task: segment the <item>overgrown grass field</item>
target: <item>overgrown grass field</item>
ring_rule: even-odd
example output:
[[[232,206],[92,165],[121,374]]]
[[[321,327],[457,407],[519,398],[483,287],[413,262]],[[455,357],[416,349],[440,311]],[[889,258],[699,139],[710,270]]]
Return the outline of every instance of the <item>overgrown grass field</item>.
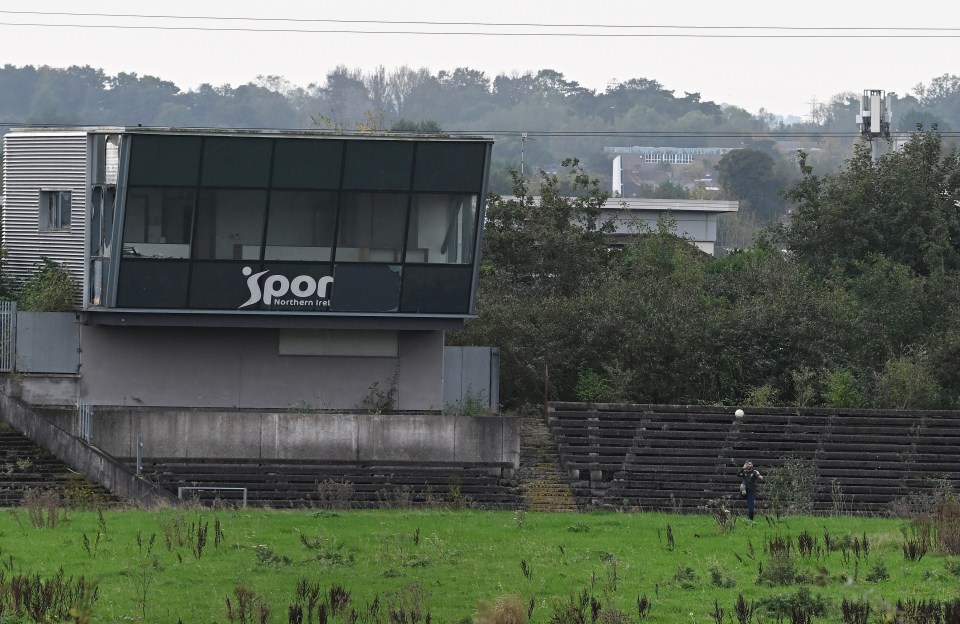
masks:
[[[9,619],[16,609],[12,594],[32,585],[36,594],[56,585],[74,604],[73,621],[201,623],[212,622],[329,622],[439,623],[482,622],[560,622],[716,622],[721,609],[723,622],[797,622],[795,610],[806,611],[809,622],[878,621],[877,614],[901,601],[913,605],[929,599],[945,603],[959,598],[960,558],[936,554],[936,537],[906,520],[842,517],[793,517],[739,522],[732,528],[712,516],[629,513],[550,514],[464,510],[277,511],[259,510],[60,511],[44,517],[43,511],[23,509],[0,514],[0,553],[4,610],[0,622],[34,621],[25,616]],[[851,605],[870,605],[871,619],[849,620]],[[90,587],[77,584],[96,582],[96,600]]]

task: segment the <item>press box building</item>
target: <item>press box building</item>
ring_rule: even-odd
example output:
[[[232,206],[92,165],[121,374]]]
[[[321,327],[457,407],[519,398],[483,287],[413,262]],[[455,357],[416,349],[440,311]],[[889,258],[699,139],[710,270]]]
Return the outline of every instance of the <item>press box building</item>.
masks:
[[[290,414],[264,419],[264,412],[302,407],[302,412],[355,412],[370,396],[391,398],[396,412],[438,414],[442,407],[444,331],[458,329],[474,312],[484,194],[492,140],[476,137],[338,135],[310,132],[95,127],[79,129],[16,129],[5,135],[3,231],[7,279],[23,281],[47,258],[68,268],[77,285],[76,319],[79,329],[79,372],[45,380],[48,395],[92,405],[180,410],[149,422],[144,416],[102,424],[101,441],[109,437],[123,456],[135,430],[164,453],[187,443],[213,454],[261,453],[266,436],[277,454],[311,454],[321,445],[290,441],[307,438],[345,441],[357,431],[314,431],[318,416]],[[383,425],[431,453],[430,436],[443,436],[420,421],[404,424],[399,416]],[[187,413],[198,408],[216,412],[216,417]],[[260,452],[249,447],[256,436]]]

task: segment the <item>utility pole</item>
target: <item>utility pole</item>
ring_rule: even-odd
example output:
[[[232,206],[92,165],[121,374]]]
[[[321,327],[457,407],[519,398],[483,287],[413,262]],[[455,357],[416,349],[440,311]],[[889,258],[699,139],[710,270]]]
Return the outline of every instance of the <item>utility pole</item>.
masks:
[[[892,119],[891,98],[881,90],[866,89],[861,99],[861,112],[856,117],[856,122],[860,127],[861,137],[871,142],[872,152],[872,158],[875,162],[885,151],[889,151],[891,143],[891,131]],[[881,152],[880,138],[887,142],[887,149]]]
[[[525,144],[528,139],[528,133],[524,132],[521,135],[521,156],[520,171],[521,177],[523,177],[524,171],[524,152]]]

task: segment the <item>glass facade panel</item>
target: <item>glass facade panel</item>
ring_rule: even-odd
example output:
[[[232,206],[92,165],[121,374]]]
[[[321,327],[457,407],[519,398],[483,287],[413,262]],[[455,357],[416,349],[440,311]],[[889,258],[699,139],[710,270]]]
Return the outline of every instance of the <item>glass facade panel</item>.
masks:
[[[202,190],[199,197],[196,231],[193,257],[200,259],[249,260],[259,260],[264,231],[267,194],[265,190]]]
[[[273,141],[269,139],[213,137],[209,137],[204,140],[201,186],[241,187],[264,187],[268,186]]]
[[[331,300],[331,310],[339,312],[397,312],[399,305],[400,284],[402,271],[400,266],[368,265],[341,265],[337,264],[334,272],[335,286]]]
[[[400,311],[412,313],[435,313],[468,314],[471,290],[472,267],[432,266],[407,266],[404,270],[403,292]]]
[[[403,242],[403,235],[406,219],[408,195],[404,193],[342,193],[341,198],[336,255],[337,262],[373,262],[390,263],[399,261]]]
[[[198,181],[201,146],[201,138],[197,136],[143,135],[134,135],[126,137],[132,140],[132,144],[129,168],[128,184],[133,185],[156,186],[162,185],[177,186],[195,186]]]
[[[486,144],[446,142],[421,142],[417,149],[413,191],[481,192],[485,168]]]
[[[133,188],[128,191],[124,222],[123,245],[123,255],[130,257],[163,258],[189,258],[195,200],[197,194],[191,189],[157,188]]]
[[[265,252],[264,259],[269,260],[314,261],[325,261],[331,259],[336,224],[337,206],[337,192],[287,191],[275,191],[271,192]]]
[[[398,141],[358,140],[348,142],[344,165],[343,188],[362,190],[405,190],[410,188],[414,148],[415,142]]]
[[[309,140],[281,139],[276,142],[273,170],[272,184],[274,188],[315,189],[339,189],[343,148],[343,141],[335,140]]]
[[[244,273],[244,267],[249,267],[251,274],[260,271],[258,263],[231,262],[193,262],[188,307],[195,309],[213,309],[236,310],[252,298],[247,285],[247,277]],[[259,305],[252,305],[243,309],[257,310]]]
[[[184,309],[187,303],[187,289],[190,266],[188,261],[164,260],[149,260],[134,258],[124,258],[120,268],[117,298],[117,306],[123,308],[155,308]]]
[[[463,141],[434,142],[373,138],[317,138],[132,134],[123,137],[130,150],[129,171],[121,173],[126,195],[115,204],[123,209],[122,252],[118,274],[111,305],[127,308],[358,314],[370,313],[469,314],[479,210],[488,144]],[[119,261],[109,254],[113,201],[104,194],[90,195],[94,210],[90,243],[109,262]]]
[[[476,195],[418,194],[413,196],[406,249],[406,262],[416,263],[449,264],[467,264],[472,262],[474,248],[477,205]]]

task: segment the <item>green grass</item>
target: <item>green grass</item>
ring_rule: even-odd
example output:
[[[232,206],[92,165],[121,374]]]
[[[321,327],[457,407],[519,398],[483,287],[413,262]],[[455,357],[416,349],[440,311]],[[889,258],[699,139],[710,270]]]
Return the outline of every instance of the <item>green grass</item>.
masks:
[[[319,585],[324,593],[337,584],[351,593],[351,605],[360,612],[378,595],[384,622],[388,605],[420,598],[429,607],[434,624],[471,621],[479,601],[517,595],[525,605],[534,600],[533,622],[549,622],[557,604],[586,590],[602,604],[616,606],[636,621],[636,598],[645,594],[652,603],[648,622],[712,622],[715,599],[733,623],[733,605],[741,592],[747,601],[795,596],[801,584],[782,586],[757,583],[759,563],[771,570],[767,546],[773,536],[796,538],[804,529],[816,538],[822,551],[825,528],[835,540],[868,536],[870,556],[824,552],[818,557],[793,557],[796,572],[805,579],[812,598],[822,597],[828,614],[814,621],[840,621],[841,599],[867,599],[874,607],[901,599],[957,599],[960,560],[928,554],[917,562],[905,561],[902,551],[904,521],[874,518],[794,517],[771,523],[761,518],[753,525],[741,520],[731,533],[721,533],[711,516],[599,513],[577,515],[445,510],[312,511],[222,510],[106,511],[101,522],[96,512],[71,511],[53,528],[34,528],[25,509],[0,514],[0,558],[5,576],[20,572],[52,577],[61,566],[66,575],[97,580],[100,594],[92,610],[97,622],[229,622],[224,601],[240,585],[264,597],[273,612],[269,622],[285,623],[300,578]],[[206,547],[198,559],[193,551],[198,523],[209,523]],[[223,541],[215,546],[215,522],[222,527]],[[758,606],[765,622],[777,619]],[[885,566],[889,579],[873,573]],[[667,526],[675,539],[669,549]]]

